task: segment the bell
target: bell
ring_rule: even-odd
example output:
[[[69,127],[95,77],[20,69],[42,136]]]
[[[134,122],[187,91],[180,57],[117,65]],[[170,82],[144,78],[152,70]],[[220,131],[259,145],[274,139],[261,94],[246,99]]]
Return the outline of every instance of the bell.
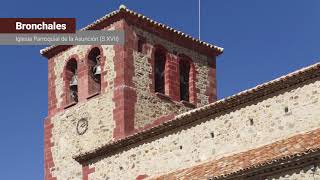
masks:
[[[78,95],[77,91],[71,91],[71,92],[70,96],[73,101],[78,102]]]
[[[71,80],[69,85],[71,86],[69,87],[73,87],[78,85],[77,81],[77,77],[78,76],[74,75]]]
[[[101,75],[101,66],[98,64],[94,66],[93,69],[93,74],[94,76]]]

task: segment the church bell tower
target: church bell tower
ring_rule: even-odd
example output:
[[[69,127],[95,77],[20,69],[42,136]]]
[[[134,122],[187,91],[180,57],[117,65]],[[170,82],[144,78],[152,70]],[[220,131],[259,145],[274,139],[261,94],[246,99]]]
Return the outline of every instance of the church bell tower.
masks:
[[[48,59],[48,116],[45,121],[45,179],[85,179],[91,170],[85,168],[72,158],[77,154],[91,151],[105,144],[116,141],[169,121],[177,115],[212,102],[217,99],[216,90],[216,57],[222,53],[222,49],[218,47],[195,39],[183,33],[156,22],[121,5],[119,9],[101,18],[82,30],[119,30],[125,33],[125,41],[123,45],[64,45],[52,46],[41,50],[41,54]]]

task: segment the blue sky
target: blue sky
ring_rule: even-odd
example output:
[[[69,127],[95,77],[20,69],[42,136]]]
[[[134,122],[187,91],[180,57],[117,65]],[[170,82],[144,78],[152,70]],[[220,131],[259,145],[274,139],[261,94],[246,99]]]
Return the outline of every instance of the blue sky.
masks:
[[[202,0],[202,40],[218,45],[226,49],[224,54],[218,58],[217,66],[218,94],[219,98],[225,97],[288,73],[292,71],[319,61],[320,53],[320,27],[319,0],[267,0],[263,1],[251,0],[240,1],[236,0],[221,1],[213,0]],[[1,161],[0,165],[1,179],[10,180],[43,180],[43,121],[47,113],[47,61],[39,55],[39,50],[44,46],[0,46],[0,79],[1,85],[0,92],[1,96],[0,105],[1,122],[0,135],[0,155]],[[125,1],[105,0],[93,0],[89,1],[77,0],[56,0],[52,1],[32,0],[26,1],[18,0],[2,1],[0,8],[0,17],[77,17],[77,27],[81,28],[107,13],[118,8],[120,4],[124,4],[129,8],[196,37],[198,33],[198,0],[129,0]]]

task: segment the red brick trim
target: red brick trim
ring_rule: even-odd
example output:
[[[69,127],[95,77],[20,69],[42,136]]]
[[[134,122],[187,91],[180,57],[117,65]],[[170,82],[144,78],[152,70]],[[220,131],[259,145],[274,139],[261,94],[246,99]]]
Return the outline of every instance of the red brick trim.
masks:
[[[157,92],[154,94],[159,98],[168,102],[173,102],[170,96]]]
[[[178,57],[172,54],[167,53],[166,57],[167,57],[165,72],[165,84],[166,94],[174,101],[178,101],[180,100],[179,79],[179,61]]]
[[[58,100],[57,102],[56,92],[55,83],[56,77],[54,69],[55,67],[55,62],[54,60],[50,60],[49,62],[48,60],[48,115],[50,116],[54,114],[59,110],[57,110],[57,106]]]
[[[149,176],[145,174],[144,175],[140,175],[136,177],[136,180],[142,180],[147,178]]]
[[[89,174],[96,172],[95,171],[95,167],[91,168],[88,167],[90,166],[83,166],[82,169],[83,178],[81,179],[85,180],[89,180]]]
[[[134,76],[134,63],[133,54],[135,38],[134,34],[130,26],[123,20],[114,25],[116,29],[123,29],[125,32],[125,45],[114,45],[114,49],[115,53],[114,60],[116,75],[114,82],[114,95],[113,100],[115,104],[115,107],[113,111],[113,117],[115,122],[114,137],[116,139],[120,139],[125,137],[133,133],[134,131],[135,104],[137,101],[137,96],[135,87],[132,79]]]
[[[182,59],[186,61],[190,64],[189,79],[189,102],[195,105],[197,104],[197,92],[196,88],[197,76],[196,78],[197,73],[196,68],[192,59],[188,56],[184,54],[180,54],[179,56],[178,69]],[[180,74],[177,75],[178,79],[177,79],[179,91],[178,89],[179,93],[180,91],[180,80],[179,78]],[[179,94],[179,98],[180,100],[180,96]],[[178,72],[179,73],[179,69]]]
[[[216,81],[216,62],[215,58],[208,60],[208,80],[207,78],[208,83],[206,91],[206,93],[205,93],[208,97],[208,102],[211,103],[215,102],[217,100]]]
[[[228,176],[238,173],[240,174],[244,174],[244,172],[252,170],[261,167],[271,165],[269,164],[280,162],[281,160],[285,162],[296,157],[300,157],[309,153],[310,153],[310,150],[319,151],[320,145],[320,128],[303,134],[299,134],[283,140],[277,141],[273,143],[254,149],[244,152],[229,156],[223,157],[219,159],[174,172],[159,177],[151,178],[159,180],[170,179],[175,179],[179,177],[179,179],[206,179],[210,178],[215,179],[224,179]]]
[[[168,84],[167,86],[166,81],[168,78],[167,68],[168,60],[168,53],[167,49],[163,46],[159,44],[157,44],[153,46],[151,44],[152,50],[151,55],[151,59],[149,61],[150,65],[151,63],[152,71],[150,75],[149,74],[151,84],[150,85],[150,91],[154,93],[155,93],[155,67],[156,63],[155,59],[156,59],[155,55],[156,51],[159,51],[164,54],[166,58],[165,59],[165,66],[164,75],[165,73],[164,82],[164,94],[167,95],[168,95]]]
[[[83,75],[86,77],[87,81],[84,85],[84,87],[83,88],[87,90],[86,96],[84,97],[89,98],[90,98],[102,92],[104,92],[108,85],[107,86],[107,81],[104,80],[104,76],[108,73],[105,71],[104,72],[104,67],[106,59],[105,55],[104,55],[102,46],[100,45],[91,45],[89,49],[88,49],[86,53],[84,62],[85,66],[85,72],[87,72]],[[91,77],[91,71],[89,61],[89,55],[92,49],[95,49],[93,48],[98,48],[100,52],[101,57],[100,62],[101,60],[101,71],[102,69],[101,76],[101,84],[100,82],[101,87],[97,89],[97,86],[95,89],[94,87],[97,83],[93,81],[93,80]]]
[[[105,70],[106,58],[105,54],[104,54],[102,46],[95,46],[93,47],[98,47],[100,49],[101,55],[102,56],[101,59],[101,71],[102,69],[101,78],[101,92],[105,92],[108,86],[108,82],[105,78],[105,74],[106,76],[108,72]],[[92,46],[91,48],[93,48]]]
[[[173,101],[180,101],[180,84],[179,75],[180,77],[179,70],[179,63],[182,57],[187,60],[190,64],[189,85],[189,102],[195,105],[197,105],[198,100],[197,99],[197,90],[196,86],[197,78],[197,73],[195,65],[190,57],[187,56],[183,54],[179,55],[179,57],[173,54],[169,53],[168,53],[167,49],[162,46],[157,44],[158,45],[153,46],[151,56],[152,58],[147,61],[151,64],[152,70],[151,74],[149,74],[150,82],[151,82],[149,86],[150,88],[150,92],[154,93],[155,91],[155,78],[154,80],[155,74],[154,76],[155,70],[155,51],[160,49],[161,51],[165,52],[166,56],[165,71],[165,95],[167,95]]]
[[[61,98],[63,98],[62,106],[60,107],[64,108],[68,108],[78,103],[74,102],[73,102],[69,100],[69,91],[70,93],[69,87],[70,79],[68,78],[67,71],[67,65],[70,60],[74,60],[77,62],[78,76],[78,102],[82,99],[83,95],[83,92],[81,87],[83,86],[83,80],[84,82],[83,74],[84,68],[81,64],[78,55],[74,54],[66,58],[68,59],[65,63],[64,67],[63,72],[61,75],[64,83],[63,92],[61,96]]]
[[[53,176],[52,171],[54,171],[55,164],[54,163],[51,149],[54,145],[54,143],[52,141],[52,133],[53,125],[51,122],[50,118],[47,118],[44,122],[44,160],[45,178],[43,179],[48,180],[56,180],[56,177]]]

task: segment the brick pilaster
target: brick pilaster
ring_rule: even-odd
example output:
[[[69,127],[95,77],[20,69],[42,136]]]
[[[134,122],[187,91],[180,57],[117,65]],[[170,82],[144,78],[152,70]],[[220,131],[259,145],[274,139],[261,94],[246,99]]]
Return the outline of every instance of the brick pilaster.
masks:
[[[208,62],[208,85],[205,93],[208,97],[208,102],[211,103],[217,100],[216,85],[216,63],[215,56],[213,59],[209,59]]]
[[[85,101],[85,100],[88,95],[87,91],[85,90],[88,86],[87,79],[87,68],[86,64],[83,59],[78,59],[80,58],[76,55],[73,55],[71,56],[77,60],[78,68],[78,101],[81,102]]]
[[[44,157],[45,175],[44,179],[47,180],[56,180],[56,177],[53,176],[52,172],[54,169],[54,163],[51,149],[54,145],[51,138],[52,138],[52,133],[53,125],[51,122],[50,118],[49,118],[45,120],[44,125]]]
[[[55,89],[55,84],[56,76],[54,70],[55,65],[55,61],[53,59],[49,59],[48,62],[48,114],[49,116],[53,114],[57,111],[57,99]]]
[[[113,100],[115,103],[115,108],[113,111],[113,115],[116,126],[114,130],[114,138],[119,139],[124,137],[134,132],[134,123],[135,111],[134,107],[137,100],[136,90],[132,79],[134,76],[134,69],[133,54],[135,38],[132,29],[123,19],[115,25],[116,29],[121,29],[125,31],[125,45],[115,45],[114,47],[115,55],[114,60],[116,75],[114,82],[114,95]]]
[[[165,75],[165,94],[169,96],[174,101],[178,101],[180,100],[180,96],[179,83],[180,85],[179,78],[179,61],[177,56],[167,53],[166,57],[167,61],[166,60]]]

